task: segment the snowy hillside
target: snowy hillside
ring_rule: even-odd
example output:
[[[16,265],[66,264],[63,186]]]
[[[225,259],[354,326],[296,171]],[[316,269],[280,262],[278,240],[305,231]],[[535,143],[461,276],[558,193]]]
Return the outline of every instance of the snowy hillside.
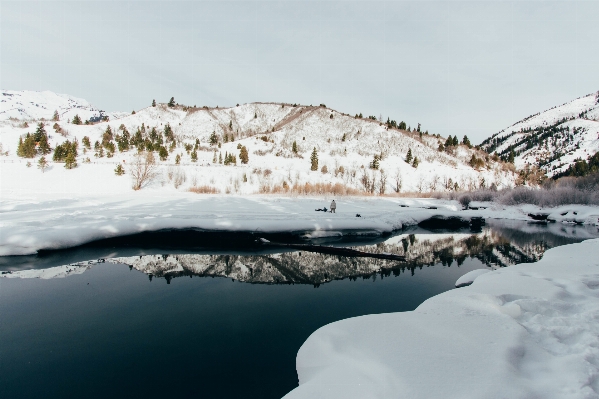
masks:
[[[5,119],[1,126],[0,143],[4,154],[2,167],[4,176],[20,176],[17,182],[7,178],[3,187],[13,195],[33,193],[21,183],[25,179],[39,189],[51,190],[56,178],[63,184],[67,178],[76,186],[85,187],[89,194],[95,193],[89,182],[110,181],[116,191],[131,189],[130,176],[115,176],[113,171],[119,163],[127,173],[131,162],[140,149],[154,151],[159,167],[159,174],[152,185],[185,191],[194,188],[198,191],[247,194],[276,192],[349,194],[444,191],[458,189],[471,189],[495,184],[499,187],[513,186],[515,178],[513,171],[503,163],[494,161],[483,152],[460,144],[439,150],[445,138],[413,131],[400,130],[378,121],[346,115],[322,106],[308,106],[274,103],[251,103],[228,108],[201,108],[158,104],[110,121],[90,124],[73,124],[71,114],[78,113],[82,120],[88,117],[83,108],[92,110],[86,102],[48,93],[20,92],[2,92],[10,101],[31,104],[21,113],[38,118],[51,118],[61,98],[65,110],[58,122],[44,122],[44,128],[49,136],[49,145],[53,149],[67,140],[78,142],[77,169],[64,170],[64,163],[56,162],[43,174],[35,168],[39,153],[31,159],[17,157],[17,143],[36,131],[37,125],[30,121],[26,127],[21,121]],[[249,157],[248,164],[241,164],[240,147],[246,147]],[[311,154],[316,149],[319,167],[311,171]],[[167,151],[163,160],[157,160],[160,147]],[[90,139],[90,147],[84,148],[84,136]],[[32,168],[25,172],[26,162],[31,162]],[[413,156],[406,162],[408,152]],[[45,111],[36,113],[32,109]]]
[[[36,92],[38,91],[23,91],[1,90],[0,105],[0,121],[12,120],[27,121],[52,120],[56,111],[60,120],[72,120],[77,114],[83,121],[103,116],[107,116],[110,119],[117,119],[128,114],[123,112],[111,113],[106,113],[94,107],[85,100],[63,94],[57,94],[50,91]]]
[[[585,159],[599,151],[599,92],[593,93],[557,107],[529,117],[499,132],[483,142],[482,146],[488,153],[496,153],[505,158],[509,157],[510,152],[514,151],[516,167],[521,168],[527,165],[537,165],[546,172],[549,177],[564,171],[577,159]]]

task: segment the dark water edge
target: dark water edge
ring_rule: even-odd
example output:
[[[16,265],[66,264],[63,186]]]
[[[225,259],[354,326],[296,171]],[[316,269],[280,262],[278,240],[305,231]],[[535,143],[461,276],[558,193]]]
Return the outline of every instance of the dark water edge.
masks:
[[[280,398],[298,385],[294,359],[298,350],[313,331],[331,322],[360,315],[413,310],[426,299],[453,288],[455,281],[468,271],[491,266],[496,267],[539,259],[546,249],[599,236],[595,226],[546,225],[490,220],[480,235],[466,229],[455,231],[430,231],[412,228],[389,237],[316,240],[317,244],[357,246],[368,251],[399,251],[410,255],[410,264],[384,269],[378,261],[365,261],[361,266],[370,272],[355,278],[343,278],[346,269],[341,266],[354,264],[353,260],[327,256],[298,257],[296,252],[274,255],[267,251],[257,251],[250,245],[240,246],[230,237],[218,237],[219,247],[213,247],[211,241],[192,241],[199,257],[225,266],[201,277],[191,264],[180,273],[162,267],[158,261],[154,269],[135,268],[131,265],[104,263],[94,265],[81,274],[52,279],[0,278],[0,398],[96,398],[115,397],[138,398],[170,397],[177,398]],[[38,269],[102,257],[174,253],[189,254],[185,241],[162,242],[158,237],[150,246],[147,241],[99,243],[73,249],[42,254],[16,265],[11,263],[16,257],[2,258],[4,270]],[[314,273],[306,273],[308,283],[275,284],[267,272],[273,263],[264,262],[264,279],[247,280],[263,284],[250,284],[227,278],[226,259],[278,259],[282,257],[294,260]],[[341,278],[327,278],[324,284],[310,284],[323,278],[322,272]]]

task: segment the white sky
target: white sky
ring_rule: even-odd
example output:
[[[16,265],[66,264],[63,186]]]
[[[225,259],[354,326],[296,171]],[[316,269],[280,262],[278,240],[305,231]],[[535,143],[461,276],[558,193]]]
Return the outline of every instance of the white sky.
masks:
[[[48,90],[78,96],[107,111],[128,111],[148,106],[154,98],[161,103],[174,96],[177,102],[190,105],[228,106],[253,101],[279,101],[326,105],[342,112],[388,117],[414,126],[419,123],[432,133],[468,135],[475,143],[531,114],[599,90],[599,1],[440,1],[367,1],[107,2],[18,2],[0,1],[0,88],[16,90]]]

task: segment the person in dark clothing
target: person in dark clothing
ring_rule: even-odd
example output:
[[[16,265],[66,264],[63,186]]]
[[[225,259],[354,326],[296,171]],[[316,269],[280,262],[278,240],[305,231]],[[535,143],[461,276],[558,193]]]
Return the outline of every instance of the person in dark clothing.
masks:
[[[331,213],[335,213],[336,208],[336,204],[335,200],[333,200],[330,206],[331,210]]]

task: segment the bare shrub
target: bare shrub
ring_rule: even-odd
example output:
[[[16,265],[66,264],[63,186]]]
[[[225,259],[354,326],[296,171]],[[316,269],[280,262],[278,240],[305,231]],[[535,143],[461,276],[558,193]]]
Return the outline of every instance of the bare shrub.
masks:
[[[198,186],[190,187],[188,191],[198,194],[218,194],[221,192],[215,187],[210,186],[206,185],[202,185],[204,186]]]
[[[132,163],[129,169],[133,179],[133,190],[139,190],[152,182],[157,177],[157,167],[153,152],[147,152],[145,153],[139,153],[135,155]]]
[[[182,184],[186,182],[187,177],[185,171],[181,169],[177,169],[173,177],[173,184],[175,188],[179,188]]]

